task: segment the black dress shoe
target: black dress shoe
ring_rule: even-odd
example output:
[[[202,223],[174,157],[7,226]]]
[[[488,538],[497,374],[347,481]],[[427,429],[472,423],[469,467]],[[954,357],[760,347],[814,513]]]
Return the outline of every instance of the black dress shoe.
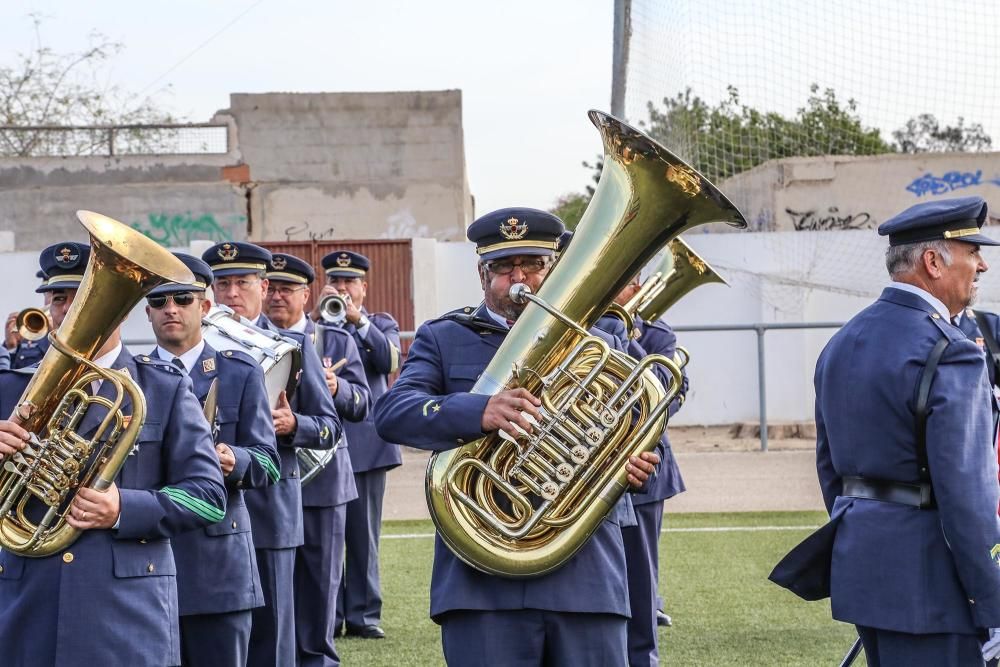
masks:
[[[361,626],[363,627],[347,626],[346,628],[345,635],[351,637],[357,637],[365,639],[385,639],[385,633],[383,629],[376,625]]]
[[[656,615],[657,626],[668,627],[672,627],[672,621],[671,617],[661,610],[657,610]]]

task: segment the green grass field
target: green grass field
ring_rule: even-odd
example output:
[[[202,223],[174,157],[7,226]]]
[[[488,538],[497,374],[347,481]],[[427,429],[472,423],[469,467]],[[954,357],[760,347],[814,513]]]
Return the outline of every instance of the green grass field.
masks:
[[[675,626],[660,629],[660,664],[687,666],[757,665],[838,666],[856,636],[852,627],[831,620],[828,601],[807,603],[767,581],[767,575],[779,558],[809,533],[809,529],[757,530],[753,527],[819,526],[826,518],[819,512],[771,512],[767,513],[667,514],[661,545],[660,589]],[[430,571],[434,541],[428,537],[396,538],[392,535],[432,534],[430,521],[390,522],[384,526],[382,547],[383,625],[389,637],[381,641],[342,639],[336,643],[344,664],[361,666],[442,665],[439,629],[428,617]],[[741,530],[702,531],[730,527]],[[865,665],[860,657],[855,666]]]

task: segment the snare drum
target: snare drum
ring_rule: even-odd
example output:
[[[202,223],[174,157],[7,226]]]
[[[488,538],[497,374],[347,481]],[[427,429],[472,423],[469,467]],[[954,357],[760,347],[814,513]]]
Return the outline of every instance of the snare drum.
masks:
[[[202,318],[202,334],[205,341],[217,351],[238,350],[250,355],[260,364],[264,373],[268,398],[271,408],[276,407],[280,392],[284,390],[290,401],[296,387],[301,366],[301,349],[298,343],[275,332],[258,327],[245,318],[233,319],[236,315],[228,307],[216,305]]]

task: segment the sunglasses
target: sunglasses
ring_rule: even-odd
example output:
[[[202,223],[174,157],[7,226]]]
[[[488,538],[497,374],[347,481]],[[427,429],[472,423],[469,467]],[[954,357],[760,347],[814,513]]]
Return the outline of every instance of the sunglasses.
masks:
[[[151,308],[160,309],[166,306],[168,300],[172,300],[177,306],[184,307],[191,305],[195,301],[196,297],[194,293],[190,292],[178,292],[178,293],[159,295],[152,295],[147,297],[147,303]]]

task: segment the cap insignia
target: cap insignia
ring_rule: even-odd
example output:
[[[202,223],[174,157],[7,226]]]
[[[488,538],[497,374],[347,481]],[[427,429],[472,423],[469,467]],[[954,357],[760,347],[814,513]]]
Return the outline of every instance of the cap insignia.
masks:
[[[512,217],[500,225],[500,232],[503,237],[509,240],[518,240],[523,238],[528,231],[527,223],[521,223],[516,217]]]
[[[280,256],[274,256],[272,259],[272,264],[273,268],[280,271],[285,269],[287,265],[287,261],[284,257]]]
[[[336,260],[338,267],[345,268],[351,266],[351,259],[346,253],[342,253]]]
[[[68,246],[64,246],[56,253],[55,260],[58,265],[69,267],[79,259],[79,253],[73,253],[73,249]]]
[[[219,248],[217,252],[218,256],[224,261],[232,261],[236,259],[239,253],[238,249],[234,244],[228,243],[224,243]]]

